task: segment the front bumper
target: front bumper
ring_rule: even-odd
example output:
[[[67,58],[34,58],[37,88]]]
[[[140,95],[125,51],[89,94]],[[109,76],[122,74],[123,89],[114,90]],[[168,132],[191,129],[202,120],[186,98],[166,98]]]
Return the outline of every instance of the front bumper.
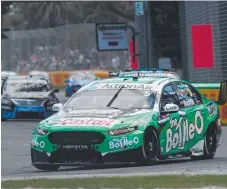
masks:
[[[12,109],[7,109],[3,107],[1,107],[1,117],[4,119],[41,119],[46,118],[52,115],[54,112],[51,111],[53,110],[46,110],[45,107],[41,106],[16,106]]]
[[[62,145],[58,144],[54,144],[49,141],[50,136],[38,136],[37,134],[33,134],[33,137],[31,147],[32,164],[48,163],[64,165],[81,164],[81,162],[91,163],[110,162],[130,162],[135,161],[139,159],[139,155],[138,151],[143,144],[143,134],[141,131],[137,131],[137,132],[125,135],[120,136],[112,137],[105,135],[105,139],[101,143],[97,144],[90,144],[87,139],[87,143],[79,144],[78,142],[74,142],[78,144],[68,144],[69,148],[64,148],[63,143]],[[83,146],[83,148],[71,148],[70,146],[78,147],[79,146]]]

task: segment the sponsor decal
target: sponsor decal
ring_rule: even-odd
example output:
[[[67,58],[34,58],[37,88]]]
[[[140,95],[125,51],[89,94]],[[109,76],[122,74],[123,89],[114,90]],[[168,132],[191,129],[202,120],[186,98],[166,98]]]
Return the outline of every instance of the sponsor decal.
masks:
[[[206,88],[213,87],[218,87],[219,88],[220,87],[220,83],[193,83],[191,84],[195,87],[208,87]]]
[[[139,138],[137,137],[135,137],[131,140],[126,137],[122,137],[124,138],[118,139],[114,138],[112,142],[111,140],[109,143],[109,148],[112,149],[116,149],[129,147],[135,144],[138,144],[139,142]]]
[[[98,109],[90,110],[76,110],[74,109],[70,110],[69,108],[69,111],[67,115],[72,116],[72,115],[75,116],[80,116],[93,117],[97,116],[104,117],[108,117],[106,116],[110,115],[116,116],[123,111],[119,110],[96,110]]]
[[[216,108],[214,103],[211,102],[206,105],[206,106],[208,110],[210,116],[211,115],[216,115],[217,113],[217,108]]]
[[[43,148],[45,147],[45,145],[44,141],[42,141],[38,142],[37,139],[37,134],[36,137],[33,138],[31,144],[32,142],[32,145],[36,147]]]
[[[130,84],[123,84],[115,83],[112,83],[108,84],[98,84],[96,85],[98,89],[120,89],[123,85],[124,87],[124,89],[130,89],[145,90],[152,90],[153,86],[152,84],[138,84],[134,83]]]
[[[187,119],[185,120],[181,117],[179,121],[175,120],[177,119],[171,120],[170,121],[170,127],[172,128],[167,129],[166,134],[167,134],[166,145],[166,153],[167,153],[172,149],[174,149],[178,147],[178,149],[183,149],[186,142],[193,139],[196,133],[199,135],[201,135],[203,131],[204,127],[204,121],[200,111],[196,111],[195,118],[194,117],[195,123],[191,123],[189,124]],[[172,129],[175,127],[176,131],[174,134]],[[199,125],[198,123],[200,123],[200,127]]]
[[[116,124],[120,122],[116,120],[107,119],[97,118],[70,118],[68,119],[64,119],[60,121],[60,125],[65,126],[95,126],[93,125],[99,126],[103,126],[110,127],[114,125],[115,124]]]
[[[130,128],[119,129],[111,131],[108,132],[109,135],[114,136],[120,135],[135,131],[136,130],[138,129],[135,127],[128,127]]]
[[[73,150],[80,151],[89,150],[89,146],[87,145],[63,145],[62,148],[68,150]]]
[[[159,77],[166,77],[174,78],[178,77],[173,74],[169,73],[154,72],[146,72],[148,73],[139,72],[139,76],[142,77],[149,77],[153,76],[156,77],[154,76]],[[138,72],[134,72],[136,73],[121,73],[121,76],[138,76]]]
[[[179,109],[177,105],[173,104],[166,104],[165,106],[165,110],[166,112],[171,111],[175,111]]]

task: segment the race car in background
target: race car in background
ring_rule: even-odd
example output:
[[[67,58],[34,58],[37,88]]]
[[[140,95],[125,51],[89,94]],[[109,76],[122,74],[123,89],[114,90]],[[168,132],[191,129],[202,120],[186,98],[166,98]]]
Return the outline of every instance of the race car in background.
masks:
[[[32,70],[34,71],[29,72],[28,75],[31,76],[39,76],[44,78],[45,79],[51,84],[51,80],[48,72],[42,71]]]
[[[70,97],[78,90],[83,86],[92,82],[98,79],[95,74],[95,73],[87,71],[88,72],[78,71],[76,72],[71,72],[69,75],[68,79],[65,80],[65,95],[66,97]]]
[[[1,77],[6,77],[4,78],[11,76],[15,76],[18,74],[16,72],[10,71],[2,71],[1,73]]]
[[[193,159],[212,159],[215,155],[216,149],[220,145],[221,133],[221,128],[218,105],[226,102],[227,81],[223,81],[219,86],[220,90],[218,102],[211,101],[202,95],[189,83],[181,79],[162,77],[146,77],[142,78],[133,76],[128,78],[118,78],[95,81],[83,87],[74,94],[64,105],[60,104],[55,104],[53,108],[57,113],[39,123],[32,133],[31,150],[31,157],[32,163],[37,169],[46,170],[57,170],[60,166],[83,165],[92,163],[115,162],[135,162],[147,165],[151,165],[156,163],[156,161],[176,157],[190,157]]]
[[[7,79],[7,77],[1,77],[1,95],[3,92],[3,86]]]
[[[7,78],[7,79],[2,87],[1,106],[1,117],[2,121],[9,119],[33,119],[37,118],[41,119],[46,118],[54,113],[52,109],[53,104],[60,102],[54,93],[58,92],[58,89],[51,90],[49,83],[44,79],[36,76],[12,76]]]

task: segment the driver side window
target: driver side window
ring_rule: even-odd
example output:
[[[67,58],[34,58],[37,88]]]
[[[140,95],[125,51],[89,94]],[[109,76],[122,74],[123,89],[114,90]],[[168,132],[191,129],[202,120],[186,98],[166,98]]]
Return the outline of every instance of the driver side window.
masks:
[[[165,86],[163,89],[161,99],[161,111],[163,111],[166,104],[175,104],[179,106],[179,103],[176,92],[174,89],[173,84],[172,84]]]

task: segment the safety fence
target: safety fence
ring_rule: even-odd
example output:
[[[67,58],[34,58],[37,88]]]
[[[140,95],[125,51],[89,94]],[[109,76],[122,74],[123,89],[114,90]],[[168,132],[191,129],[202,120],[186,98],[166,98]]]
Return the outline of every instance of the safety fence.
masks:
[[[56,71],[79,70],[83,69],[116,70],[124,70],[130,68],[128,51],[97,51],[96,44],[96,35],[95,24],[82,23],[84,24],[79,24],[67,25],[59,27],[43,29],[27,30],[13,30],[4,32],[4,35],[8,37],[1,40],[1,66],[2,70],[7,70],[14,71],[19,73],[24,72],[29,72],[30,70],[51,71]],[[131,35],[129,31],[129,36]]]

